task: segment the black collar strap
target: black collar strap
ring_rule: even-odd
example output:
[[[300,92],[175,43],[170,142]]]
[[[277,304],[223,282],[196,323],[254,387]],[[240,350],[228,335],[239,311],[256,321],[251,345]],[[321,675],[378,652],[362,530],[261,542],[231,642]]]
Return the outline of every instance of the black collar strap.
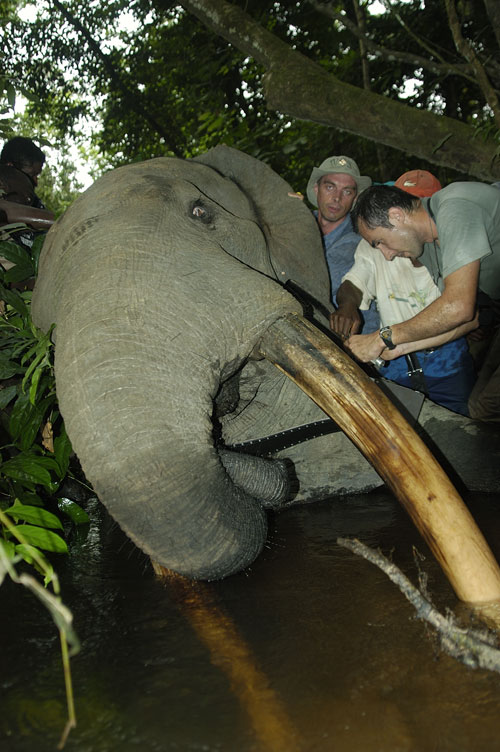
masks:
[[[223,447],[227,450],[241,452],[261,456],[266,456],[299,444],[310,439],[340,431],[340,427],[331,418],[325,419],[301,425],[264,437],[250,440]]]

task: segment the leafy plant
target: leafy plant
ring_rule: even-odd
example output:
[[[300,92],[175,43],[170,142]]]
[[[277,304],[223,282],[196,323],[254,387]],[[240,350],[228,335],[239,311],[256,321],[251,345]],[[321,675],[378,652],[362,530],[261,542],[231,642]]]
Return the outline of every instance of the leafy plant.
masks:
[[[44,236],[36,237],[29,252],[10,240],[0,242],[0,255],[14,266],[7,270],[0,269],[0,439],[0,585],[7,573],[14,582],[30,588],[50,611],[59,630],[67,694],[68,720],[60,745],[64,744],[68,732],[75,724],[75,718],[69,661],[69,655],[79,650],[78,640],[72,628],[72,615],[61,602],[58,578],[46,554],[63,554],[68,552],[61,516],[76,524],[88,523],[89,519],[85,511],[73,501],[57,494],[70,471],[71,447],[58,408],[55,386],[51,332],[44,333],[33,324],[30,313],[31,291],[26,289],[37,274],[38,260]],[[18,563],[26,564],[42,575],[44,587],[30,574],[16,572]],[[1,228],[9,234],[20,230],[17,225]]]

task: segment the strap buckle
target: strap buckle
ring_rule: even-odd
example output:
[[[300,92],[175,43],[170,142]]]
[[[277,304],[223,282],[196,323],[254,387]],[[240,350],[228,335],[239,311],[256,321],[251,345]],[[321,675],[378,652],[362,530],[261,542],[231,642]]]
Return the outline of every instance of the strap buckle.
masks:
[[[405,355],[405,359],[407,364],[408,369],[407,373],[412,383],[412,387],[426,395],[428,392],[422,367],[416,353],[410,353]]]

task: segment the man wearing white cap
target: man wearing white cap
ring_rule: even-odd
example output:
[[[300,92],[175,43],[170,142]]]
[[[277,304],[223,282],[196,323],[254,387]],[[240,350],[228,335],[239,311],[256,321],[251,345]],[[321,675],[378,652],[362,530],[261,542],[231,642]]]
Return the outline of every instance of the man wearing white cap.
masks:
[[[323,161],[321,165],[313,168],[307,187],[307,197],[310,203],[318,209],[315,213],[322,236],[331,283],[333,303],[337,303],[334,294],[340,284],[342,277],[351,267],[354,261],[354,252],[361,238],[353,229],[349,213],[359,194],[372,183],[371,178],[361,175],[356,162],[347,156],[332,156]],[[363,333],[373,332],[379,328],[379,316],[374,302],[364,314]]]

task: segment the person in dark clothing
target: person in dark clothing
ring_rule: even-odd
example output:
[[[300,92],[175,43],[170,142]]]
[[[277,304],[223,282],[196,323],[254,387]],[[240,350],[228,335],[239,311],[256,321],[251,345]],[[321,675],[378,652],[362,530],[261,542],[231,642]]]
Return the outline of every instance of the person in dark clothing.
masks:
[[[54,221],[53,213],[35,206],[35,195],[32,182],[27,175],[13,166],[0,164],[0,240],[11,240],[26,249],[30,249],[37,234],[47,231]],[[4,269],[8,269],[11,264],[1,257],[0,263]],[[6,226],[20,223],[26,226],[18,229]]]
[[[0,154],[0,164],[11,166],[27,175],[31,181],[35,189],[38,183],[38,178],[45,162],[45,153],[29,138],[20,136],[16,136],[5,143]],[[35,193],[32,205],[34,208],[45,209],[44,205]]]

